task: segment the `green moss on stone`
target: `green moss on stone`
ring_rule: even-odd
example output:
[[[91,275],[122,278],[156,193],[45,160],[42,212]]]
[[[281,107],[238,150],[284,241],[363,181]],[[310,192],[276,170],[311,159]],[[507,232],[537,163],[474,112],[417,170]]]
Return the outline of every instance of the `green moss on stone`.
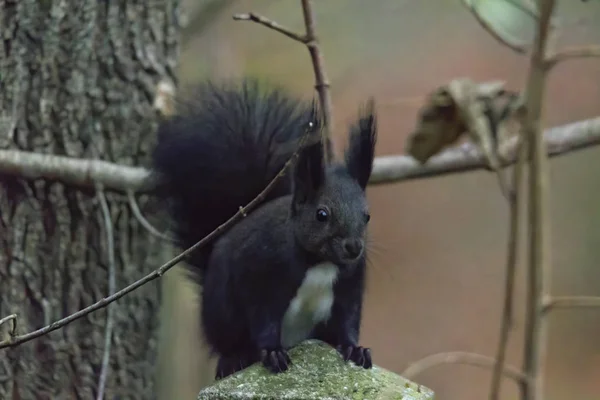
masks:
[[[362,399],[433,400],[435,394],[429,389],[409,381],[396,374],[376,366],[368,370],[350,363],[345,363],[337,351],[323,342],[312,340],[304,342],[289,351],[292,364],[288,371],[278,374],[271,374],[259,363],[252,366],[229,377],[203,389],[198,396],[198,400],[225,400],[308,399],[325,399],[329,400],[348,399],[358,400]]]

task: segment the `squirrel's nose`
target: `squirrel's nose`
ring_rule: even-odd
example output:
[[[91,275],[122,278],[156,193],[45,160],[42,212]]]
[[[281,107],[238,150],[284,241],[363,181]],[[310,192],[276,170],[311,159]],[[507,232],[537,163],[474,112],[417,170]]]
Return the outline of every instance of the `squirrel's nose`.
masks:
[[[347,255],[351,258],[358,258],[362,253],[363,249],[363,245],[362,240],[358,239],[348,239],[343,242],[343,247]]]

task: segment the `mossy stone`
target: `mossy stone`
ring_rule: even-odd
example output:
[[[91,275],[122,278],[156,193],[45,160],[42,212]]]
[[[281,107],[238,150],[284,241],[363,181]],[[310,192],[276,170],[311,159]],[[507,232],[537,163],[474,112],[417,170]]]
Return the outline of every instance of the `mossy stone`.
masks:
[[[392,372],[376,366],[368,370],[343,361],[339,353],[332,347],[320,341],[310,340],[302,343],[290,350],[289,354],[292,360],[292,365],[285,373],[271,374],[259,362],[205,388],[199,393],[198,400],[258,400],[275,399],[320,400],[357,399],[434,400],[434,394],[432,390],[407,380]]]

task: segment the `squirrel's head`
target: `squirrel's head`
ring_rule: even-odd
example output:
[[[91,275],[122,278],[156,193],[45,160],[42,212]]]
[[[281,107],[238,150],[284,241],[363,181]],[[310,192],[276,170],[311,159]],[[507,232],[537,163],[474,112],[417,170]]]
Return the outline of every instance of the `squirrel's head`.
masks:
[[[348,146],[343,163],[326,165],[324,158],[324,147],[321,140],[304,147],[300,152],[295,166],[293,180],[294,186],[291,213],[295,238],[306,251],[320,261],[326,261],[350,267],[363,257],[365,250],[366,231],[370,216],[365,190],[371,174],[376,140],[376,120],[372,98],[361,113],[357,122],[350,129]]]

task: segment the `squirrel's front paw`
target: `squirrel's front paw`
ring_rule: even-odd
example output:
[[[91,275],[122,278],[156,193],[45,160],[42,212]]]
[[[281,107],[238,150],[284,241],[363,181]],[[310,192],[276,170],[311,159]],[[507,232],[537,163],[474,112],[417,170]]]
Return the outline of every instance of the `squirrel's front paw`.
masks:
[[[287,353],[287,351],[282,348],[277,348],[275,349],[263,349],[261,352],[261,358],[263,365],[273,373],[277,373],[286,371],[291,363],[291,361]]]
[[[345,361],[353,361],[356,365],[361,366],[366,369],[372,368],[372,363],[371,352],[370,348],[366,348],[361,346],[349,345],[342,346],[337,347],[338,352],[342,355]]]

